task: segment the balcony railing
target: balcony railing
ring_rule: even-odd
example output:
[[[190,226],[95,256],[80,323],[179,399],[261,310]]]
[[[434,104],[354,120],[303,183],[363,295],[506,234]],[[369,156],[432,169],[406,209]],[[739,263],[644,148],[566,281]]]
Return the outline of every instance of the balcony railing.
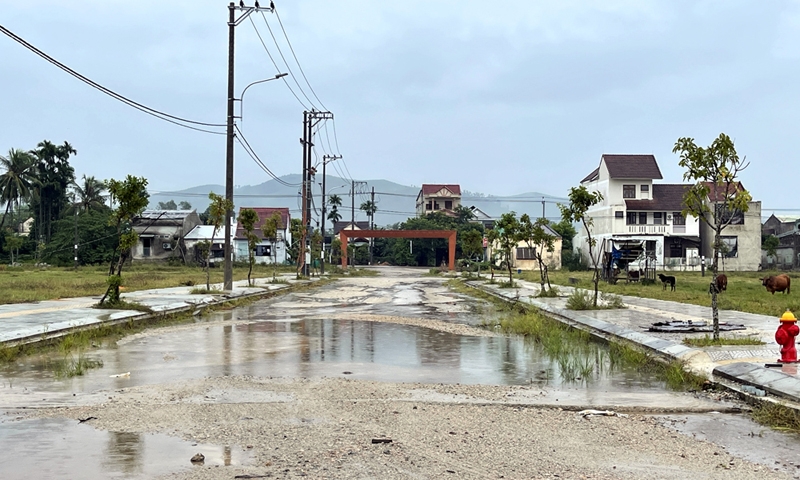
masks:
[[[659,224],[639,224],[635,225],[627,225],[628,233],[635,234],[665,234],[670,232],[669,225]],[[685,232],[685,226],[684,229]]]

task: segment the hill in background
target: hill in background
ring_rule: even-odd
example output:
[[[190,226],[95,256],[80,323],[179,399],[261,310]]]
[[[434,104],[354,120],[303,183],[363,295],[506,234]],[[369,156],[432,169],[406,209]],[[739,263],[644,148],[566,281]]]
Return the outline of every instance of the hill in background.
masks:
[[[355,194],[355,220],[367,220],[364,212],[358,209],[361,203],[370,199],[370,193],[373,187],[378,210],[375,216],[376,225],[385,226],[401,222],[415,215],[415,202],[420,187],[402,185],[386,180],[369,180],[357,186]],[[542,216],[542,201],[545,201],[545,216],[554,221],[560,221],[560,212],[556,203],[566,203],[566,198],[535,192],[531,192],[510,196],[499,196],[463,191],[462,204],[466,206],[474,206],[494,218],[513,210],[519,215],[527,212],[533,219]],[[300,195],[302,176],[296,174],[280,177],[280,181],[274,179],[257,185],[237,186],[233,192],[237,211],[241,207],[288,207],[292,216],[296,218],[301,215]],[[158,203],[173,200],[177,203],[185,200],[201,213],[208,207],[208,192],[224,195],[224,186],[208,184],[172,192],[151,192],[149,208],[156,208]],[[345,221],[350,220],[352,206],[350,181],[329,174],[326,180],[326,193],[339,195],[343,204],[339,211]],[[317,218],[321,207],[321,176],[317,176],[318,183],[312,186],[313,204]]]

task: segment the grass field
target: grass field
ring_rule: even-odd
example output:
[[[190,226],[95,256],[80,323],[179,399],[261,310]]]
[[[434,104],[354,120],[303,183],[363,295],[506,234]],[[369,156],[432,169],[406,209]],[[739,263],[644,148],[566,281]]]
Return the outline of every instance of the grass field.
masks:
[[[788,309],[796,313],[800,310],[800,292],[793,292],[787,295],[779,293],[772,295],[762,286],[760,278],[778,272],[725,272],[728,278],[728,289],[719,295],[719,305],[720,309],[741,311],[778,317]],[[638,283],[627,283],[620,281],[615,286],[600,280],[599,287],[600,291],[616,294],[675,301],[710,307],[709,285],[711,280],[710,272],[704,277],[698,272],[667,272],[676,277],[676,291],[664,290],[660,282],[650,285],[642,285]],[[578,287],[589,289],[593,288],[591,271],[579,272],[557,271],[550,273],[551,283],[561,285],[571,285],[569,278],[579,279]],[[519,278],[538,283],[540,280],[539,271],[523,271],[521,275],[514,274]],[[800,277],[789,274],[797,288],[800,289]]]
[[[50,268],[26,267],[6,267],[0,270],[0,304],[19,303],[75,297],[101,295],[106,291],[108,267],[80,267],[77,271],[71,268]],[[202,268],[186,266],[169,266],[165,264],[140,264],[124,268],[122,274],[124,291],[129,291],[190,285],[205,286],[206,275]],[[272,266],[256,265],[253,271],[253,277],[264,277],[271,276],[273,271]],[[223,279],[223,268],[213,268],[211,272],[211,283],[221,283]],[[234,267],[234,280],[246,279],[248,269],[244,267]],[[278,266],[278,272],[295,272],[295,266]]]

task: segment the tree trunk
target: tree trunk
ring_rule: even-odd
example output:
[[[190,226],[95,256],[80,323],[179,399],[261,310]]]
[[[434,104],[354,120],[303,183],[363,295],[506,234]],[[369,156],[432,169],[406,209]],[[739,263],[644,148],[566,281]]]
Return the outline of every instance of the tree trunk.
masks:
[[[545,273],[543,267],[543,262],[540,254],[537,254],[537,261],[539,266],[540,274],[541,293],[544,293],[546,291],[545,286]]]
[[[721,229],[718,226],[715,232],[714,250],[713,248],[714,257],[712,263],[712,274],[711,303],[713,327],[713,338],[715,341],[719,339],[719,323],[718,298],[717,280],[718,270],[719,246]]]
[[[509,274],[509,286],[513,288],[513,277],[511,261],[511,254],[507,254],[506,257],[506,261]]]
[[[251,279],[251,275],[253,267],[254,260],[253,251],[251,250],[249,258],[249,267],[247,279],[248,281],[248,286],[252,286]]]
[[[212,255],[212,251],[215,231],[212,231],[211,239],[206,257],[206,263],[205,267],[207,280],[206,289],[210,291],[210,260]]]
[[[7,203],[7,207],[4,215],[3,216],[2,220],[0,220],[0,229],[4,225],[6,218],[8,215],[11,204],[11,200]]]

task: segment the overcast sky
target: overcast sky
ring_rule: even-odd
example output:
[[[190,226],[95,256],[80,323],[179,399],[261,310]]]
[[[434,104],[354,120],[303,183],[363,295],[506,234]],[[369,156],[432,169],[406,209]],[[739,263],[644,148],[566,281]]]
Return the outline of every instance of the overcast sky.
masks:
[[[341,152],[354,179],[385,179],[405,184],[458,183],[468,190],[500,195],[537,191],[561,197],[597,165],[602,153],[655,153],[667,183],[680,183],[682,173],[671,150],[677,138],[687,135],[706,146],[722,131],[735,139],[738,152],[753,163],[740,179],[765,209],[800,207],[793,192],[797,169],[797,133],[800,117],[800,6],[797,2],[634,0],[575,1],[369,0],[275,0],[276,6],[302,67],[321,103],[305,84],[273,13],[264,14],[293,73],[317,108],[322,104],[335,114],[337,138],[328,124],[331,146],[321,132],[316,144]],[[32,2],[0,0],[0,24],[89,78],[144,104],[183,117],[211,123],[225,122],[228,37],[226,0],[39,0]],[[119,178],[128,173],[148,177],[152,190],[176,190],[203,184],[225,182],[225,137],[182,129],[133,110],[68,76],[7,37],[0,35],[3,74],[0,78],[0,150],[33,148],[40,140],[69,141],[79,152],[73,161],[77,174]],[[253,86],[247,91],[241,128],[261,158],[277,174],[300,173],[303,107],[281,80]],[[248,19],[236,28],[236,96],[249,83],[287,71],[260,13],[251,17],[280,68],[274,67]],[[235,184],[257,184],[270,179],[237,146]],[[304,104],[311,106],[290,76],[286,78]]]

